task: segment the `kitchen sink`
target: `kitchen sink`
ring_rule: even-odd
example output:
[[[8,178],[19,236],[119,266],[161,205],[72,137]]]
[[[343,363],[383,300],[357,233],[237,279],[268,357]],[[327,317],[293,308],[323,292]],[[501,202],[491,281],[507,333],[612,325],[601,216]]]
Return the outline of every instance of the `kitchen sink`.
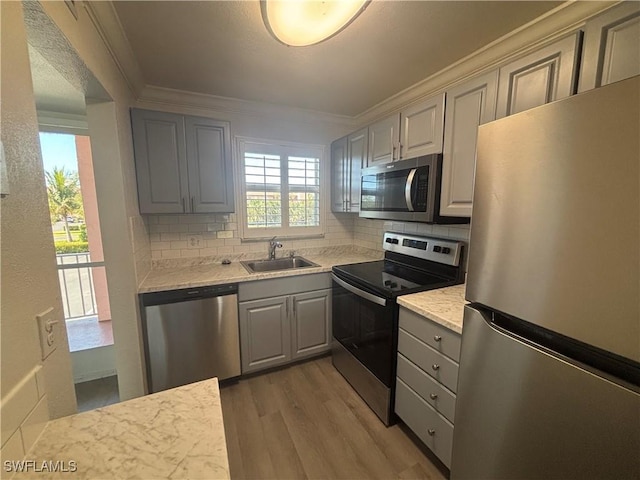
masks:
[[[315,267],[320,266],[300,256],[296,256],[292,257],[282,258],[270,260],[241,261],[242,266],[250,273],[257,273],[304,268]]]

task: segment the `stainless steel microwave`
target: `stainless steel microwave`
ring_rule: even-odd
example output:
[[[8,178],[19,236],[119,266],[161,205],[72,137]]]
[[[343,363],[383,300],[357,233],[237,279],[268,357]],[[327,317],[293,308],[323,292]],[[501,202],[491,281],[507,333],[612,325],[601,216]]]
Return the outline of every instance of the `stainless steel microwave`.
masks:
[[[439,215],[440,204],[442,169],[442,154],[434,154],[368,168],[362,170],[360,216],[368,218],[443,224],[452,224],[469,223],[470,219],[466,217],[451,217]]]

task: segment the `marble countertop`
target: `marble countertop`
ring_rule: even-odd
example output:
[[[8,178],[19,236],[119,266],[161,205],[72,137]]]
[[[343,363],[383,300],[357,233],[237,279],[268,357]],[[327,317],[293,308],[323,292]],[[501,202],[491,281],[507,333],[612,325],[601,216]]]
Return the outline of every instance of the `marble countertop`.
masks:
[[[214,378],[82,413],[50,421],[37,442],[24,459],[35,460],[40,467],[44,461],[57,462],[68,470],[75,464],[76,472],[38,472],[34,471],[17,473],[11,478],[18,479],[26,478],[51,479],[66,478],[87,479],[221,479],[230,477],[218,381]]]
[[[397,303],[453,331],[459,334],[462,334],[463,313],[464,305],[468,303],[465,299],[465,292],[466,284],[412,294],[399,296]]]
[[[153,269],[140,285],[138,289],[138,293],[144,293],[229,283],[234,283],[325,272],[330,272],[332,267],[336,265],[364,262],[383,258],[383,253],[374,251],[343,249],[326,249],[313,253],[301,252],[301,256],[320,266],[306,268],[256,273],[249,273],[237,260],[227,265],[216,263],[159,268]]]

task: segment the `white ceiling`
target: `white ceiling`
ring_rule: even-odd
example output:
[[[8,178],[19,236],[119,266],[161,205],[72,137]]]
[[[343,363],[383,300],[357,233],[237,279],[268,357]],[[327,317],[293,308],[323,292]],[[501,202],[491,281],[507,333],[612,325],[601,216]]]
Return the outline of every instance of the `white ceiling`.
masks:
[[[307,47],[287,47],[273,39],[264,27],[258,0],[244,1],[116,1],[115,8],[141,69],[146,84],[225,97],[303,108],[340,115],[355,116],[449,65],[557,6],[563,2],[523,1],[372,1],[362,15],[338,35],[320,44]]]

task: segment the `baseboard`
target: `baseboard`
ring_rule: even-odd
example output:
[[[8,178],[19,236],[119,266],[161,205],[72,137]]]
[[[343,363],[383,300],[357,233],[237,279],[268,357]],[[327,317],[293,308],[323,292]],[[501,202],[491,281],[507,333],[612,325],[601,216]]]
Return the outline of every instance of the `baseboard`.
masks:
[[[115,363],[115,350],[113,345],[72,352],[71,355],[72,359],[74,383],[80,383],[116,375],[117,371]]]

